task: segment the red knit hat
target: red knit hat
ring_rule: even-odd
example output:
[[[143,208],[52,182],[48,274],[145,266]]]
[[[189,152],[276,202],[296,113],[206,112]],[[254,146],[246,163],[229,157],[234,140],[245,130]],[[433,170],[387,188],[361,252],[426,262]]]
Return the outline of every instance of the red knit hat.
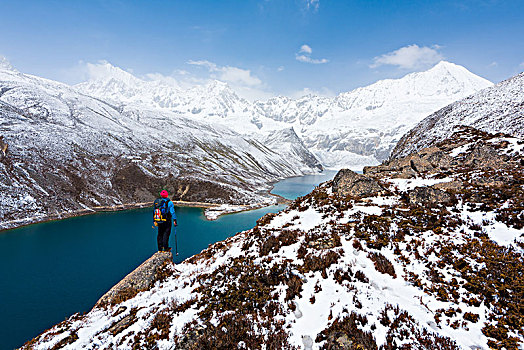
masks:
[[[167,198],[168,196],[168,192],[166,190],[162,190],[160,194],[162,198]]]

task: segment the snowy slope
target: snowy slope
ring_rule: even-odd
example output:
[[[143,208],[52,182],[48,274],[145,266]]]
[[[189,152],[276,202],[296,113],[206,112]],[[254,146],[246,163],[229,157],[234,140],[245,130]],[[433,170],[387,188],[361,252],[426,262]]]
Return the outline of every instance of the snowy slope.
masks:
[[[296,139],[283,139],[279,145],[283,149],[272,149],[256,139],[241,135],[220,124],[213,124],[203,120],[194,120],[168,110],[114,104],[82,94],[70,86],[41,78],[23,74],[4,64],[0,70],[0,134],[8,146],[7,155],[0,158],[1,187],[0,208],[0,230],[37,220],[67,215],[100,207],[147,202],[155,197],[159,188],[166,185],[175,199],[195,201],[241,204],[250,204],[271,201],[265,193],[269,188],[269,183],[282,178],[320,171],[321,167],[312,154]]]
[[[166,277],[149,290],[115,304],[96,308],[85,315],[75,315],[26,344],[25,349],[49,349],[59,345],[65,349],[209,349],[448,349],[520,348],[524,345],[523,320],[519,311],[522,306],[523,231],[521,207],[524,197],[518,189],[524,179],[522,139],[484,134],[467,129],[433,151],[441,160],[434,168],[409,179],[396,177],[394,172],[382,172],[376,177],[366,177],[368,181],[379,181],[383,193],[365,194],[360,197],[344,194],[341,185],[344,172],[293,203],[285,211],[263,217],[255,228],[213,245],[200,254],[166,270]],[[418,204],[416,193],[432,192],[451,200],[444,205],[438,200]],[[448,170],[448,161],[462,164],[456,173]],[[484,151],[483,164],[476,161],[479,150]],[[491,168],[492,161],[505,165],[496,171]],[[502,178],[508,179],[504,187],[496,183]]]
[[[158,81],[144,81],[133,77],[128,73],[107,64],[107,75],[75,86],[84,93],[117,102],[167,109],[181,114],[225,124],[240,133],[268,133],[292,127],[308,148],[328,167],[346,167],[357,168],[384,160],[401,136],[424,117],[445,106],[491,85],[489,81],[477,76],[460,66],[447,62],[441,62],[427,71],[409,74],[400,79],[389,79],[330,98],[309,95],[295,100],[280,96],[264,101],[248,102],[240,98],[225,84],[217,82],[183,91]]]
[[[488,132],[502,132],[517,136],[524,137],[524,72],[513,77],[445,107],[424,119],[402,138],[392,153],[392,158],[398,158],[442,140],[450,136],[456,127],[461,125],[470,126]]]

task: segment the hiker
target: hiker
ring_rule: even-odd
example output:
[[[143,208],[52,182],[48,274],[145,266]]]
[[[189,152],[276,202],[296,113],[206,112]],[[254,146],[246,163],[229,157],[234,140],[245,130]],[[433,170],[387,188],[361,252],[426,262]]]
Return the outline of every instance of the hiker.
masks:
[[[158,227],[158,233],[157,237],[158,251],[169,251],[172,249],[168,246],[169,242],[169,238],[171,231],[171,222],[175,226],[177,226],[177,221],[173,202],[168,198],[168,193],[165,189],[160,192],[161,198],[156,199],[154,203],[154,225]]]

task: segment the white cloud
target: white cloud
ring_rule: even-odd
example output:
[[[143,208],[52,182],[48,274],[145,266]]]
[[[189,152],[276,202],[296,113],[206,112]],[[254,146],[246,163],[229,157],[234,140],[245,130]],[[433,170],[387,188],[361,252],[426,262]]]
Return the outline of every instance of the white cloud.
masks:
[[[519,63],[521,64],[518,66],[523,67],[524,67],[524,62],[521,62],[523,63]]]
[[[327,63],[330,61],[325,58],[319,59],[315,59],[311,57],[312,52],[313,52],[312,48],[309,45],[305,44],[303,45],[302,45],[298,53],[295,54],[295,56],[296,60],[301,62],[313,64],[322,64]]]
[[[125,70],[115,66],[105,60],[100,60],[94,63],[79,60],[75,65],[68,67],[59,69],[56,73],[56,79],[71,85],[90,80],[104,79],[108,77],[115,77],[130,82],[137,78],[134,77],[130,68]]]
[[[305,44],[301,46],[299,53],[313,54],[312,53],[312,49],[309,45]]]
[[[257,86],[262,84],[261,80],[255,76],[251,74],[250,70],[245,70],[240,68],[227,66],[222,68],[220,76],[220,79],[230,83],[249,86]]]
[[[205,60],[190,60],[186,63],[193,65],[202,66],[206,67],[210,70],[216,70],[217,66],[217,65],[209,61]]]
[[[325,58],[319,59],[314,59],[308,56],[302,55],[296,55],[296,60],[307,63],[316,64],[322,64],[327,63],[330,61],[326,59]]]
[[[206,60],[195,61],[191,60],[187,64],[202,66],[205,67],[212,73],[212,77],[235,85],[252,86],[250,87],[262,85],[262,81],[256,76],[252,75],[250,70],[242,69],[237,67],[227,66],[218,66],[214,63]]]
[[[318,11],[320,4],[320,0],[306,0],[306,8],[309,10]]]
[[[498,66],[498,62],[494,61],[487,66],[489,67],[497,67]]]
[[[149,73],[144,76],[148,79],[148,80],[161,82],[164,84],[177,88],[183,88],[180,83],[179,80],[172,76],[166,76],[160,73]]]
[[[423,46],[423,47],[413,44],[382,55],[374,58],[373,63],[368,67],[372,68],[376,68],[383,65],[392,65],[404,69],[417,69],[429,67],[439,62],[445,58],[438,50],[442,47],[437,45],[430,47]]]
[[[191,65],[200,66],[206,68],[209,73],[209,78],[219,80],[225,82],[240,96],[249,100],[266,99],[274,96],[274,93],[268,90],[268,87],[256,76],[252,74],[251,70],[230,66],[220,66],[212,62],[205,60],[191,60],[186,63]]]
[[[283,66],[279,66],[277,69],[278,72],[284,71],[285,69],[285,67]]]
[[[99,79],[103,79],[109,76],[117,77],[121,79],[128,80],[133,80],[135,77],[132,72],[132,70],[125,70],[113,65],[105,60],[101,60],[96,63],[92,63],[86,62],[85,67],[88,77],[92,80]],[[78,62],[81,66],[84,65],[83,61]]]

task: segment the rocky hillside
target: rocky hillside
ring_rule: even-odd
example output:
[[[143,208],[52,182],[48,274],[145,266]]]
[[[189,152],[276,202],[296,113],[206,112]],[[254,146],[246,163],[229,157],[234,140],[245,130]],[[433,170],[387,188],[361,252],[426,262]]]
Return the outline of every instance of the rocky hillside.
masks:
[[[187,118],[170,111],[121,105],[117,106],[105,101],[87,96],[64,84],[20,73],[4,63],[0,68],[0,230],[38,221],[68,216],[103,208],[114,208],[152,201],[162,187],[166,187],[176,200],[239,204],[267,203],[274,200],[266,193],[270,188],[270,183],[286,177],[318,172],[323,167],[293,133],[282,133],[267,142],[263,139],[241,135],[221,125]]]
[[[449,137],[454,131],[456,126],[464,125],[469,126],[488,132],[501,132],[520,137],[524,137],[524,72],[509,79],[447,106],[429,116],[416,125],[408,134],[404,135],[391,154],[391,158],[398,158],[419,150]]]
[[[400,137],[426,116],[451,103],[492,85],[492,83],[470,72],[466,68],[447,62],[441,62],[427,71],[409,74],[399,79],[388,79],[329,98],[310,95],[295,99],[281,96],[252,103],[237,96],[228,85],[217,81],[183,90],[173,80],[143,80],[107,63],[97,68],[105,73],[74,87],[87,95],[95,96],[115,105],[138,106],[167,110],[181,115],[222,124],[242,134],[265,134],[292,127],[307,147],[326,166],[360,168],[364,165],[375,164],[387,158]]]
[[[524,307],[524,230],[524,140],[502,134],[488,134],[472,128],[464,128],[447,139],[411,155],[377,167],[367,167],[363,176],[348,170],[340,171],[334,179],[317,187],[311,194],[299,198],[281,213],[268,215],[259,220],[255,228],[218,243],[180,264],[166,267],[152,288],[143,292],[129,291],[84,315],[75,315],[26,344],[24,349],[366,349],[520,349],[524,344],[522,311]]]

